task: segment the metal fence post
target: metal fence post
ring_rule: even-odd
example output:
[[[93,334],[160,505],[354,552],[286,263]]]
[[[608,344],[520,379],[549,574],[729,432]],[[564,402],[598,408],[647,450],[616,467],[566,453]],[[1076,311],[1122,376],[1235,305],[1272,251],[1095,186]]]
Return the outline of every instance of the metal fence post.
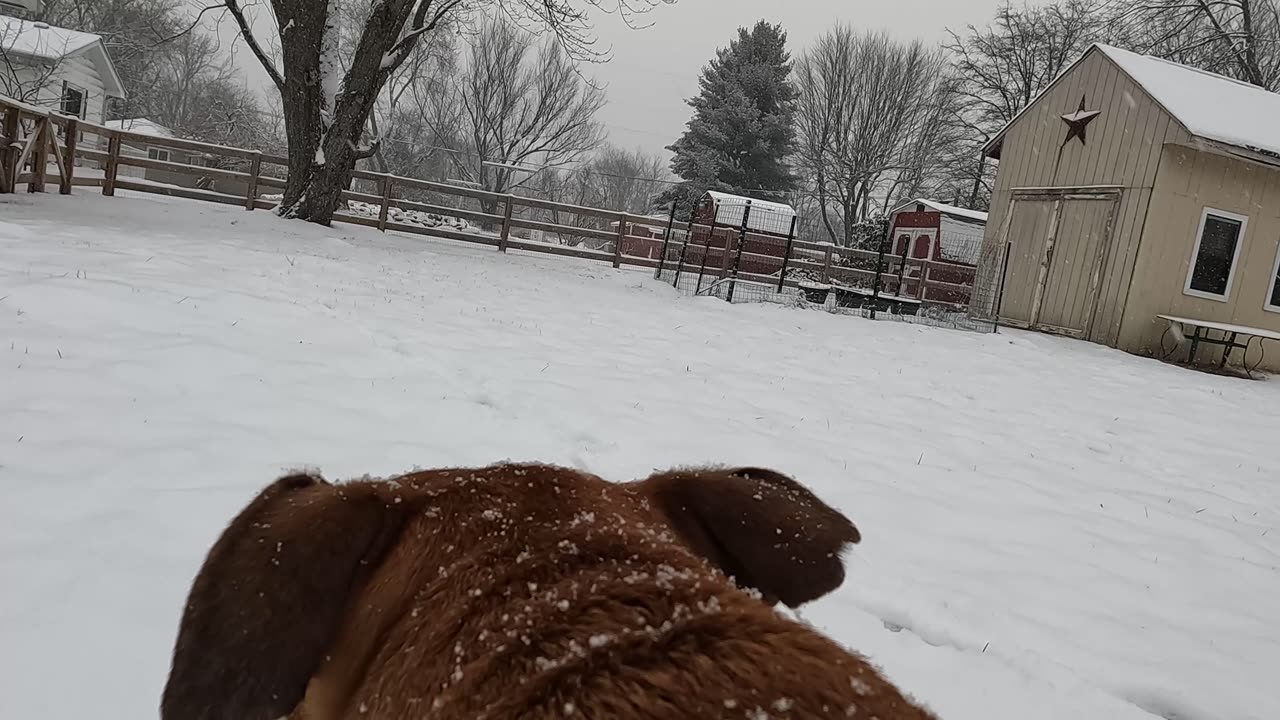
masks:
[[[114,196],[119,163],[119,157],[121,149],[121,140],[119,134],[112,132],[109,138],[107,163],[105,168],[102,194],[105,196]]]
[[[389,214],[390,204],[394,182],[391,175],[387,174],[382,177],[382,193],[381,202],[379,210],[378,229],[385,233]]]
[[[262,152],[255,152],[250,163],[248,187],[246,193],[246,210],[252,211],[256,209],[256,204],[258,197],[258,192],[259,180],[261,172]]]
[[[750,214],[752,207],[751,202],[749,199],[744,206],[743,219],[739,230],[737,248],[731,272],[726,301],[732,303],[733,296],[740,265],[742,255],[745,244]],[[728,239],[726,239],[726,255],[728,252]]]
[[[787,270],[795,236],[795,232],[798,216],[793,214],[783,257],[777,292],[782,294],[784,287],[786,271]]]
[[[658,265],[655,271],[654,280],[659,279],[664,268],[666,258],[668,250],[679,200],[676,198],[672,202],[668,223],[664,236],[663,242]]]
[[[673,288],[677,289],[686,259],[686,253],[693,237],[693,229],[696,218],[697,204],[693,203],[690,208],[686,225],[686,234],[684,242],[682,246],[673,283]]]
[[[620,268],[622,259],[624,239],[627,235],[628,217],[627,213],[620,213],[618,221],[618,230],[615,236],[613,258],[613,268]]]
[[[1006,245],[1004,257],[1002,264],[1002,272],[1000,280],[996,302],[995,311],[993,315],[993,332],[998,333],[1000,325],[1000,315],[1002,308],[1003,295],[1012,242],[1008,241]],[[975,286],[976,284],[976,273],[975,275]]]

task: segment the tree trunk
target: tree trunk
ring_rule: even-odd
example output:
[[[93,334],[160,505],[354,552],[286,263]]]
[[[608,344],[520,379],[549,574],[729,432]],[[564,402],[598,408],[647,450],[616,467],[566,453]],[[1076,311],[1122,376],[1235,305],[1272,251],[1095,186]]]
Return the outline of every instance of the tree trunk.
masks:
[[[284,70],[280,83],[289,156],[288,182],[277,213],[283,217],[295,218],[328,225],[342,201],[342,193],[350,183],[356,161],[369,153],[359,146],[378,94],[395,67],[384,60],[396,44],[415,4],[410,0],[388,0],[379,4],[367,20],[349,68],[339,82],[337,60],[326,55],[337,50],[325,44],[336,39],[336,27],[329,27],[328,3],[311,0],[271,0],[280,28]]]

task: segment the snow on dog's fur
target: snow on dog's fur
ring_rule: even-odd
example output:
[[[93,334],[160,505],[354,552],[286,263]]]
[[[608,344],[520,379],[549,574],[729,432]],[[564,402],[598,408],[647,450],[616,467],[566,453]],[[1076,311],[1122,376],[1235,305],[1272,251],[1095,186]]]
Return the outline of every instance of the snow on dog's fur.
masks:
[[[348,718],[461,720],[527,718],[701,719],[726,717],[923,719],[933,717],[893,686],[867,660],[772,609],[777,601],[793,607],[823,596],[844,582],[841,550],[861,539],[853,523],[786,475],[764,469],[693,469],[659,473],[637,483],[613,483],[580,471],[544,465],[506,464],[483,468],[422,471],[390,479],[331,484],[315,473],[290,475],[270,484],[237,515],[212,547],[194,582],[181,622],[161,711],[162,720],[334,720]]]

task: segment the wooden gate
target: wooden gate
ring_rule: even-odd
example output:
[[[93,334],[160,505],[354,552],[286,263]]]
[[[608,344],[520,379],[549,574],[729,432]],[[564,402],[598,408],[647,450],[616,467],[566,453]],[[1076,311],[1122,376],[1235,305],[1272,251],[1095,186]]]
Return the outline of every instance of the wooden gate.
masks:
[[[1120,189],[1108,188],[1060,188],[1014,191],[1006,233],[1010,251],[1005,290],[1000,310],[1001,323],[1079,338],[1088,337],[1092,329],[1106,256],[1110,247],[1116,211],[1119,205]]]

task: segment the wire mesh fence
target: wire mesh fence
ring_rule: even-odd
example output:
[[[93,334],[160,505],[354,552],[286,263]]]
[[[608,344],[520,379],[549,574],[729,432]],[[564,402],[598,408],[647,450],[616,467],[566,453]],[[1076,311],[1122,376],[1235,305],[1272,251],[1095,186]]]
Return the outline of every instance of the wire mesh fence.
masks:
[[[998,330],[996,318],[1003,252],[974,264],[910,256],[910,243],[894,248],[887,233],[875,251],[800,240],[796,236],[796,213],[787,206],[712,192],[703,197],[680,222],[673,207],[670,229],[665,238],[655,276],[686,294],[717,297],[732,303],[758,302],[824,310],[831,313],[897,321],[985,333]]]

